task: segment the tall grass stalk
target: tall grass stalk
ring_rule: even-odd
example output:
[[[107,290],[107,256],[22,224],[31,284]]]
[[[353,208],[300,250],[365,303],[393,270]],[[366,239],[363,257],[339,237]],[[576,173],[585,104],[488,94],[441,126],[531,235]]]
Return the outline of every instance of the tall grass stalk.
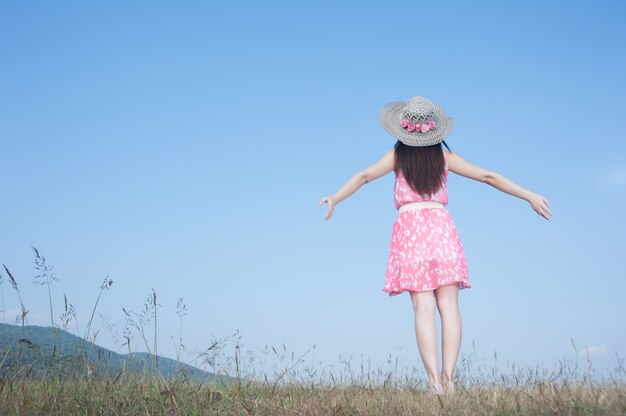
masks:
[[[31,247],[35,253],[35,268],[40,273],[33,278],[36,279],[32,282],[38,285],[46,285],[49,299],[49,308],[51,325],[55,346],[57,337],[56,328],[53,316],[53,308],[51,292],[52,283],[59,280],[52,271],[52,267],[47,264],[45,257],[40,255],[39,251],[35,247]],[[54,356],[53,354],[52,360],[54,360]]]
[[[130,327],[134,328],[140,336],[149,355],[153,355],[153,350],[148,342],[145,328],[150,322],[155,313],[154,311],[155,299],[154,294],[149,294],[142,310],[140,313],[124,308],[122,308],[125,314],[127,328],[131,333]]]
[[[153,312],[154,322],[154,342],[153,346],[154,354],[154,368],[158,371],[158,362],[157,339],[157,327],[158,329],[157,320],[157,297],[154,288],[152,288],[152,296],[150,300]]]
[[[14,277],[5,264],[3,262],[3,267],[9,278],[10,283],[17,294],[20,303],[21,309],[20,315],[16,318],[21,321],[22,331],[22,337],[25,338],[25,328],[28,328],[29,337],[32,338],[32,333],[30,329],[30,325],[24,326],[28,323],[27,316],[30,311],[26,309],[24,304],[22,300],[21,294],[17,283]],[[45,367],[45,358],[42,350],[40,350],[40,355],[39,357],[43,366]]]
[[[22,327],[22,335],[24,336],[25,321],[27,324],[27,315],[29,311],[26,309],[22,300],[19,288],[15,279],[12,274],[3,262],[3,266],[8,276],[10,282],[13,288],[16,292],[21,306],[21,312],[17,319],[21,319]],[[32,336],[30,332],[30,327],[29,330],[29,336]]]
[[[183,319],[187,314],[188,312],[186,304],[184,302],[182,297],[180,297],[177,302],[176,307],[176,313],[180,320],[178,346],[174,341],[174,346],[176,351],[177,363],[177,369],[180,362],[181,349],[185,347],[182,345],[183,333]]]
[[[89,319],[85,333],[83,337],[83,341],[87,341],[90,333],[93,320],[99,301],[104,291],[108,291],[113,284],[113,280],[110,279],[107,275],[100,287],[100,290],[93,308],[90,319]],[[79,355],[82,356],[84,351],[84,347],[85,343],[82,343]],[[96,334],[93,339],[94,344],[96,339],[97,334]],[[93,347],[93,343],[90,349],[90,354]]]
[[[131,342],[133,337],[131,328],[132,322],[132,318],[129,312],[123,307],[122,308],[125,318],[125,325],[123,333],[123,337],[126,341],[120,346],[127,346],[128,354],[130,358],[130,362],[131,368],[134,368],[134,355],[132,355]]]
[[[6,324],[6,310],[4,297],[3,286],[4,280],[4,276],[1,272],[0,275],[0,293],[2,301],[2,307],[3,319],[3,323]]]

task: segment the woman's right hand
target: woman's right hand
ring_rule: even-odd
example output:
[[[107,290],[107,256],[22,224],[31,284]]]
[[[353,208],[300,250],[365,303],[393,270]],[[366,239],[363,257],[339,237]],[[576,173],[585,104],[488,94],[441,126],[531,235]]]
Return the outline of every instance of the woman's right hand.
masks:
[[[324,196],[320,202],[319,202],[318,206],[320,206],[324,203],[328,203],[328,208],[325,217],[326,221],[330,219],[334,210],[335,204],[331,196]]]
[[[548,200],[539,194],[534,193],[527,199],[533,209],[540,215],[550,221],[550,219],[547,214],[553,215],[549,208],[550,204]]]

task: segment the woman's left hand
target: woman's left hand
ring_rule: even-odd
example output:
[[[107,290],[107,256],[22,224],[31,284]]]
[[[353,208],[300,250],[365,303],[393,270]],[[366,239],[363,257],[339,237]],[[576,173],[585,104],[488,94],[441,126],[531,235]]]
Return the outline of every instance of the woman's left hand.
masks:
[[[324,219],[328,220],[330,219],[332,215],[334,210],[335,204],[331,196],[326,196],[322,198],[323,199],[319,202],[318,206],[321,206],[324,202],[328,203],[328,208],[327,212]]]
[[[540,215],[550,221],[551,219],[546,214],[553,215],[549,208],[550,204],[548,200],[539,194],[534,193],[527,199],[533,209]]]

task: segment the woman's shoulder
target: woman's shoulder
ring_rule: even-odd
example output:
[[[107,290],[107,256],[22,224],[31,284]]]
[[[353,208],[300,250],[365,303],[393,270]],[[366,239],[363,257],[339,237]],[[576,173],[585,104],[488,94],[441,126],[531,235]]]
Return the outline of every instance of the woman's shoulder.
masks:
[[[447,162],[448,162],[455,159],[455,158],[459,157],[457,153],[451,151],[443,150],[444,157],[446,161]]]

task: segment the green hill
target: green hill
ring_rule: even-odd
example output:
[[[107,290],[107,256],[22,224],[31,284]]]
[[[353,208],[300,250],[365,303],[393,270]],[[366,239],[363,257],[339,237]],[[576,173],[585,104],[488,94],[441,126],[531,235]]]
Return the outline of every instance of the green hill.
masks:
[[[48,327],[0,324],[0,376],[16,375],[42,377],[52,375],[64,377],[76,375],[81,375],[95,378],[116,376],[123,370],[146,375],[160,375],[167,379],[171,379],[177,376],[189,381],[202,382],[228,381],[232,378],[225,376],[219,376],[168,358],[159,356],[155,363],[155,356],[147,353],[120,354],[97,345],[61,329]],[[158,364],[158,370],[154,364]]]

